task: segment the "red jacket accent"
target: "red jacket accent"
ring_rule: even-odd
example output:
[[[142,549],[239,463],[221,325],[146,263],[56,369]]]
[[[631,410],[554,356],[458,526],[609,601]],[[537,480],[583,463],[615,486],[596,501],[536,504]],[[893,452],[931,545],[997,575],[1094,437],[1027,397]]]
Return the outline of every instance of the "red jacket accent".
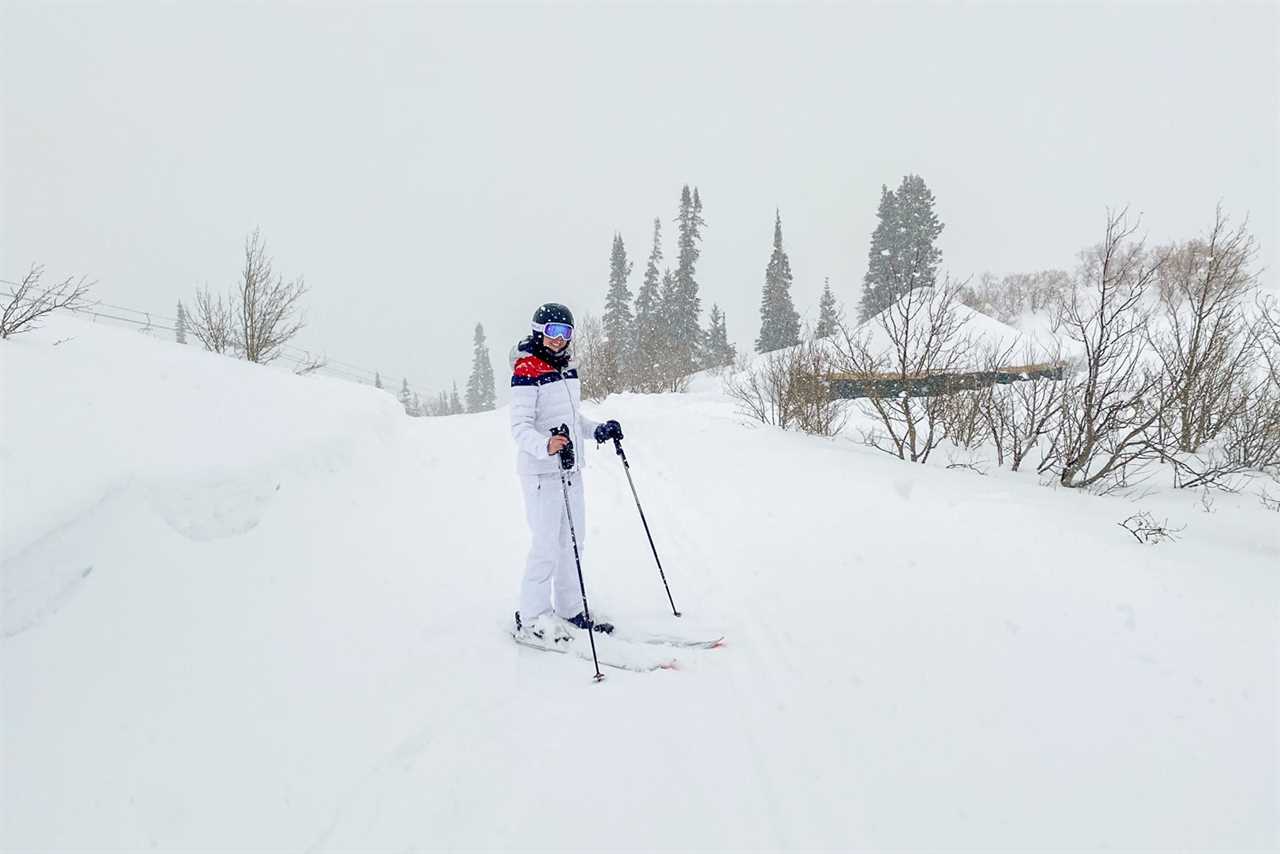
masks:
[[[535,355],[526,355],[516,360],[513,371],[515,377],[537,378],[549,373],[554,373],[556,369]]]

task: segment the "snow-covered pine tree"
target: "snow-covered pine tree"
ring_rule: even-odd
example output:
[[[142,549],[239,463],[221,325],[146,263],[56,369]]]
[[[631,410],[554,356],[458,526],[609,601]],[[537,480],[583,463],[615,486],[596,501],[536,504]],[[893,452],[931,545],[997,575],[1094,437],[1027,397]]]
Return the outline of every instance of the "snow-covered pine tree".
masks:
[[[624,242],[620,234],[615,233],[611,249],[609,283],[603,319],[604,343],[600,367],[600,384],[607,394],[623,390],[631,385],[630,379],[634,367],[633,346],[635,333],[628,282],[632,267],[627,258]]]
[[[402,379],[402,387],[399,394],[399,399],[407,414],[412,414],[413,400],[413,395],[407,382],[407,378]]]
[[[380,376],[380,373],[375,371],[375,380],[374,384],[375,388],[383,390],[384,386]]]
[[[659,320],[662,296],[660,291],[661,275],[659,270],[663,257],[661,246],[661,218],[655,218],[651,252],[647,262],[642,285],[636,297],[634,323],[634,370],[629,387],[634,391],[647,392],[657,391],[660,386],[655,380],[660,354]]]
[[[676,298],[669,311],[671,364],[676,372],[676,378],[692,373],[700,368],[703,333],[700,323],[700,303],[699,288],[696,278],[696,265],[700,255],[701,234],[705,224],[702,214],[702,203],[696,187],[692,192],[687,184],[683,186],[677,219],[678,233],[678,262],[675,274]]]
[[[938,267],[941,261],[941,250],[934,245],[944,228],[934,211],[935,197],[919,175],[906,175],[903,179],[896,193],[897,208],[900,224],[904,234],[907,263],[903,265],[906,286],[903,291],[918,287],[933,287],[936,283]]]
[[[721,367],[733,364],[736,355],[733,347],[727,339],[727,330],[724,312],[719,309],[718,304],[713,304],[710,313],[710,326],[707,336],[707,366],[713,368]]]
[[[436,399],[435,408],[436,414],[443,416],[451,414],[449,394],[445,391],[441,391]]]
[[[835,334],[839,325],[839,312],[835,298],[830,288],[829,277],[824,280],[824,288],[819,305],[819,316],[815,334],[817,338],[827,337]]]
[[[886,308],[909,290],[919,287],[932,287],[936,281],[936,273],[942,254],[933,244],[943,228],[934,211],[934,196],[918,175],[906,175],[895,193],[883,187],[876,228],[873,232],[860,308],[861,319],[865,320]]]
[[[462,414],[464,411],[462,402],[458,390],[456,379],[452,383],[452,390],[449,399],[449,415]]]
[[[792,275],[788,258],[783,247],[780,210],[776,214],[772,254],[766,268],[766,274],[761,303],[761,331],[756,343],[756,351],[761,353],[773,351],[799,343],[800,326],[798,313],[795,308],[791,296]]]
[[[482,325],[478,322],[475,327],[472,371],[468,379],[465,403],[467,412],[476,412],[493,410],[496,405],[496,397],[493,370]]]
[[[186,311],[180,299],[177,303],[177,315],[175,331],[175,338],[177,343],[182,344],[186,344],[187,322]]]
[[[859,306],[860,319],[864,320],[878,314],[894,301],[894,281],[891,269],[891,259],[900,249],[899,231],[894,193],[882,184],[882,193],[877,213],[878,221],[872,235],[868,256],[868,270],[864,277],[864,287]]]
[[[425,414],[422,407],[422,403],[417,392],[413,392],[411,405],[408,410],[410,415],[414,417],[420,417]]]

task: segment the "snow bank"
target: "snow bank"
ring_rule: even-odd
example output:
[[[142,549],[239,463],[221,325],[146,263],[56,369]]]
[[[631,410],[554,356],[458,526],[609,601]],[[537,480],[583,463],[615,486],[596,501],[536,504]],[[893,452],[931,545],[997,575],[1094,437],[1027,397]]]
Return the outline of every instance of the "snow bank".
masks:
[[[584,662],[517,647],[505,636],[527,543],[505,412],[412,421],[383,393],[316,378],[298,378],[114,331],[60,322],[26,338],[2,343],[4,513],[0,845],[8,850],[615,850],[836,848],[1264,848],[1276,845],[1280,545],[1274,516],[1244,496],[1223,496],[1204,514],[1196,497],[1168,492],[1135,502],[1045,490],[1033,477],[909,465],[849,442],[786,433],[744,421],[718,392],[609,398],[592,413],[622,421],[634,478],[683,619],[671,618],[625,475],[610,448],[579,449],[588,462],[584,571],[594,611],[623,625],[726,633],[726,648],[680,654],[681,672],[617,673],[595,685]],[[1141,508],[1186,528],[1177,543],[1141,547],[1115,523]]]

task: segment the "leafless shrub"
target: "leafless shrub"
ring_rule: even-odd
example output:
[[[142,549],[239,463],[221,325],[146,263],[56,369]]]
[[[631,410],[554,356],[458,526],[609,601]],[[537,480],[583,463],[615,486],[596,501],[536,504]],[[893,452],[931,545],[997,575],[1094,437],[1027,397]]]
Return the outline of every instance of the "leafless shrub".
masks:
[[[1272,294],[1256,294],[1255,299],[1256,312],[1251,334],[1261,356],[1271,386],[1280,386],[1280,299]]]
[[[990,273],[984,273],[976,284],[965,285],[957,296],[962,303],[982,313],[1008,323],[1013,323],[1026,314],[1041,314],[1048,317],[1052,331],[1057,331],[1061,322],[1061,310],[1071,289],[1071,276],[1064,270],[1045,270],[1037,272],[1014,274],[998,277]]]
[[[230,353],[235,351],[235,337],[233,328],[231,310],[221,294],[213,295],[207,287],[195,294],[195,312],[186,318],[188,326],[187,331],[198,339],[206,350],[217,353]]]
[[[1115,523],[1130,533],[1141,544],[1155,544],[1165,541],[1176,541],[1176,535],[1185,529],[1185,525],[1178,528],[1169,528],[1167,520],[1157,523],[1148,512],[1142,511],[1127,518],[1122,522]]]
[[[904,388],[923,378],[956,372],[964,363],[969,348],[964,319],[954,310],[960,285],[948,280],[933,288],[919,288],[910,291],[858,330],[843,329],[836,338],[838,351],[837,364],[843,375],[895,381]],[[949,405],[945,394],[913,397],[906,391],[858,399],[860,406],[878,421],[878,430],[864,434],[864,441],[873,447],[908,461],[924,463],[945,437],[943,412]],[[887,346],[873,345],[873,333]]]
[[[1280,512],[1280,495],[1273,496],[1268,489],[1264,488],[1259,492],[1259,500],[1265,508],[1274,512]]]
[[[1047,439],[1048,444],[1037,470],[1043,472],[1051,465],[1056,453],[1054,440],[1058,434],[1065,383],[1060,380],[1027,376],[1019,381],[994,385],[981,400],[980,414],[988,437],[995,448],[997,464],[1002,466],[1007,463],[1012,471],[1018,471],[1026,457]],[[1062,355],[1060,345],[1048,353],[1027,345],[1020,354],[1007,356],[1025,366],[1039,363],[1062,364]]]
[[[832,367],[831,357],[821,343],[808,336],[798,345],[764,354],[737,372],[725,375],[722,382],[725,393],[737,401],[743,414],[767,424],[817,435],[830,436],[839,432],[846,422],[846,412],[842,402],[831,398],[826,378]]]
[[[1163,410],[1161,373],[1148,363],[1145,345],[1148,315],[1144,300],[1161,262],[1147,253],[1142,242],[1131,239],[1138,226],[1129,224],[1124,210],[1109,214],[1103,243],[1083,254],[1082,265],[1063,310],[1063,330],[1083,350],[1083,357],[1065,383],[1060,410],[1061,416],[1051,463],[1063,487],[1084,488],[1124,483],[1129,465],[1162,455],[1151,433]]]
[[[1269,384],[1236,390],[1239,400],[1227,422],[1221,426],[1219,434],[1197,454],[1190,454],[1174,451],[1169,452],[1167,459],[1174,471],[1174,486],[1180,488],[1209,487],[1225,491],[1237,491],[1239,477],[1250,471],[1273,471],[1280,467],[1280,391]]]
[[[40,318],[59,309],[74,310],[83,307],[92,284],[83,277],[77,280],[73,276],[51,285],[41,285],[44,269],[43,265],[33,265],[11,294],[0,315],[0,339],[7,339],[12,335],[37,329]]]
[[[947,464],[946,468],[950,470],[957,469],[964,469],[972,471],[980,475],[984,476],[988,473],[977,465],[977,463],[969,461],[958,461]]]
[[[939,422],[944,435],[957,449],[973,450],[986,443],[989,438],[985,414],[992,406],[993,388],[987,388],[958,391],[944,396],[939,402]]]
[[[297,362],[292,370],[295,375],[307,375],[326,367],[328,363],[327,357],[323,355],[318,355],[314,356],[308,351],[304,351],[302,356],[298,358]]]

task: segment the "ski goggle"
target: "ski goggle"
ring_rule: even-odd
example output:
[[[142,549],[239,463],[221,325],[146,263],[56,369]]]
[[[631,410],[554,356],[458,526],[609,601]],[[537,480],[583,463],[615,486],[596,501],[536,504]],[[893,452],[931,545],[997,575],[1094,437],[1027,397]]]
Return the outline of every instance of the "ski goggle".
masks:
[[[570,324],[557,322],[542,324],[540,330],[536,324],[535,329],[543,334],[544,337],[571,340],[572,336],[573,328]]]

